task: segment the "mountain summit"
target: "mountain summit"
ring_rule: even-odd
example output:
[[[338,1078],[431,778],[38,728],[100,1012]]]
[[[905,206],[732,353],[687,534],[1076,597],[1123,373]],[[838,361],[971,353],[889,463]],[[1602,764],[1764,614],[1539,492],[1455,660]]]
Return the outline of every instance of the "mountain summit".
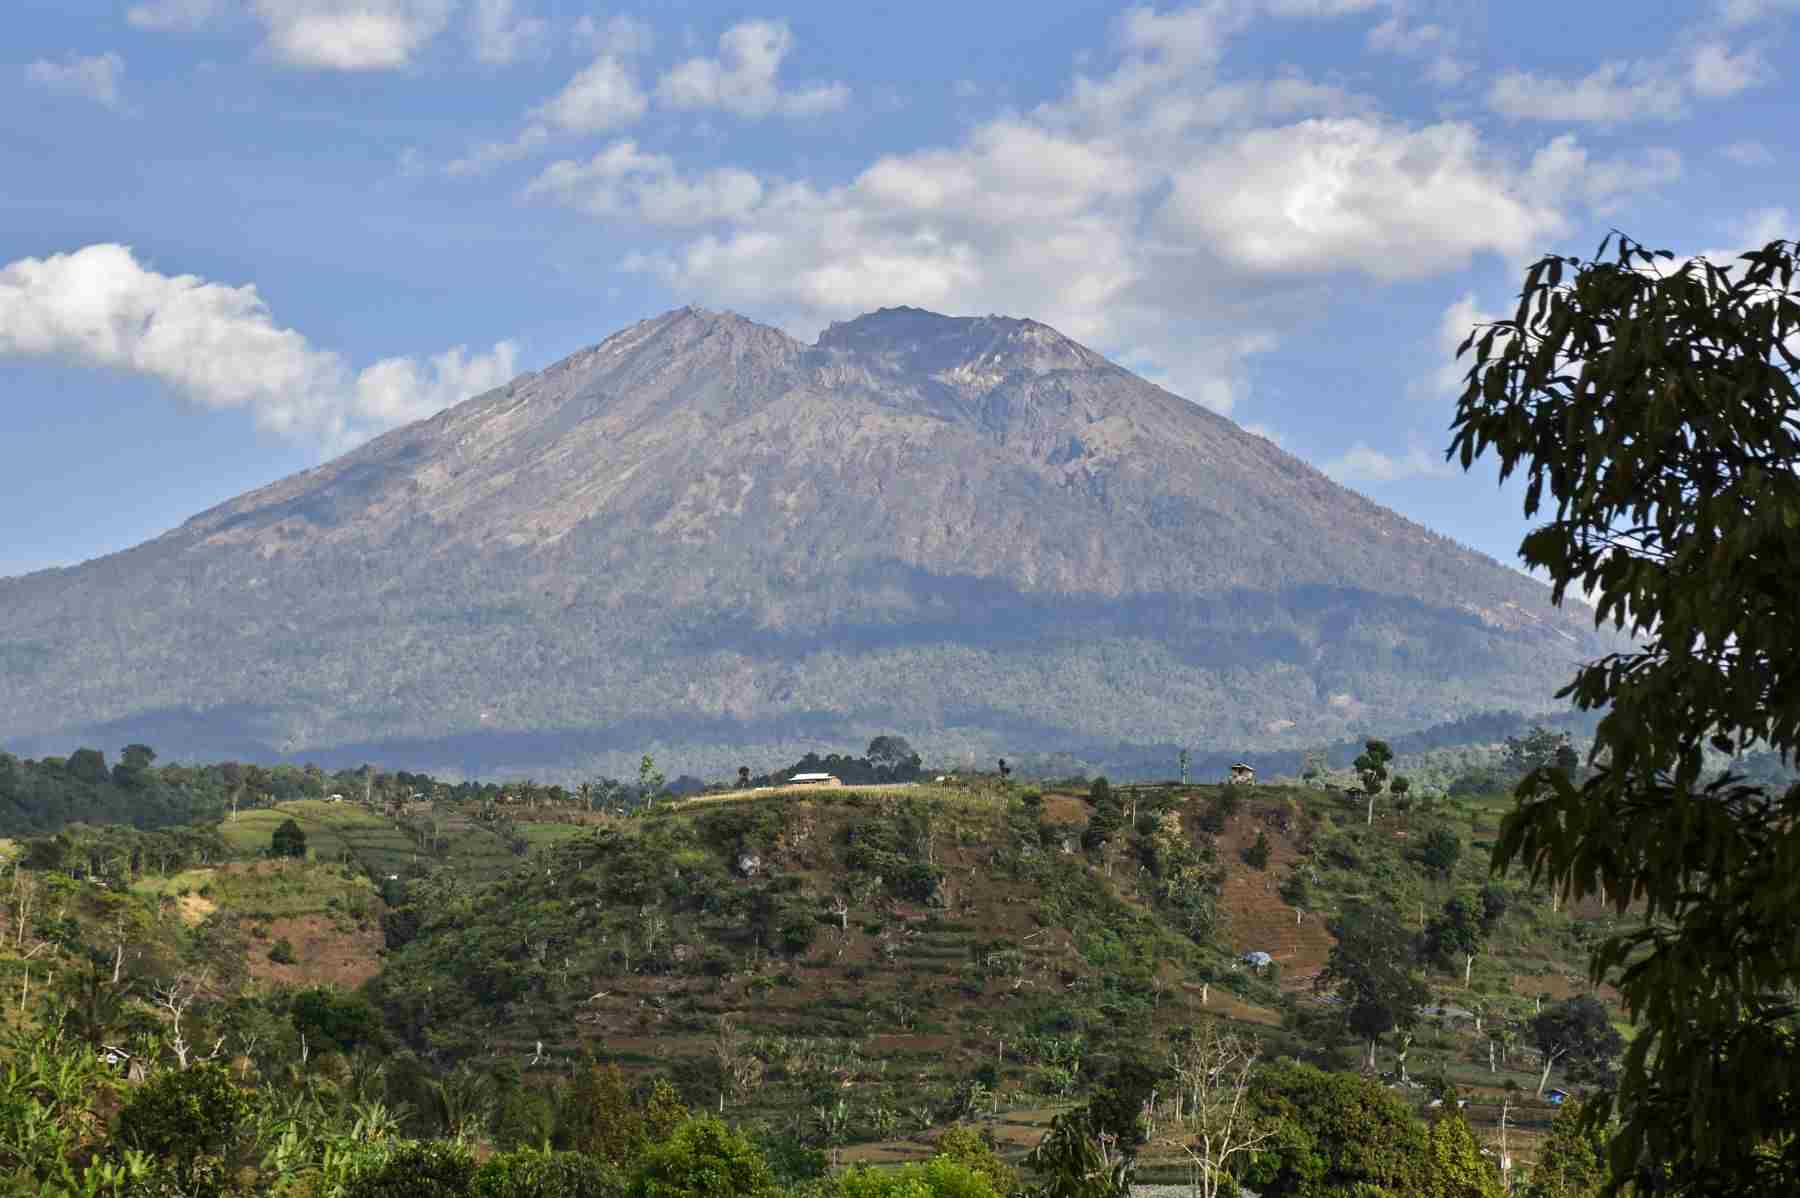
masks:
[[[0,741],[31,752],[144,740],[168,754],[298,755],[435,768],[561,774],[622,764],[644,750],[685,769],[776,765],[812,747],[856,748],[876,732],[900,732],[937,758],[1064,750],[1097,762],[1131,747],[1296,748],[1361,732],[1401,732],[1490,707],[1543,710],[1575,660],[1599,648],[1587,623],[1550,607],[1546,588],[1344,489],[1266,440],[1137,377],[1037,321],[886,309],[829,327],[812,346],[733,314],[686,308],[632,326],[556,364],[206,512],[143,546],[77,567],[0,581]]]

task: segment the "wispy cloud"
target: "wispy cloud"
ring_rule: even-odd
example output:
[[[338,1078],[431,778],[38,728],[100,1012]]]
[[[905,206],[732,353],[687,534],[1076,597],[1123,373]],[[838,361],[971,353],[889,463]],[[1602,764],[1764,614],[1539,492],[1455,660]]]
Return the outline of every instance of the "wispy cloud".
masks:
[[[1342,483],[1385,483],[1420,478],[1447,478],[1455,476],[1456,470],[1439,454],[1414,446],[1400,453],[1391,453],[1358,441],[1341,455],[1322,464],[1321,469],[1329,476]]]
[[[118,53],[109,51],[95,56],[69,56],[59,63],[40,59],[27,65],[24,70],[27,81],[43,89],[62,94],[82,97],[109,108],[118,109],[121,105],[120,84],[125,72],[125,62]]]

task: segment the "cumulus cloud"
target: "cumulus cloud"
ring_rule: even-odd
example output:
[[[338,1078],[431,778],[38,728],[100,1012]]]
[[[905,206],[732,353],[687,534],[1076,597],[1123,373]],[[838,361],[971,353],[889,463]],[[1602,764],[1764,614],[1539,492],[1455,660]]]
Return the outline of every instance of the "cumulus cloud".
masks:
[[[719,168],[684,177],[668,156],[641,152],[633,140],[619,140],[586,161],[566,160],[551,164],[526,188],[526,195],[546,198],[602,217],[626,217],[652,225],[676,227],[699,225],[740,218],[751,212],[763,198],[764,186],[752,173],[734,168]]]
[[[469,19],[469,40],[475,56],[479,61],[495,65],[506,65],[541,52],[548,40],[549,23],[540,18],[522,15],[515,9],[515,0],[474,0]]]
[[[1709,41],[1694,47],[1688,58],[1688,84],[1697,95],[1709,98],[1726,97],[1768,81],[1773,72],[1757,47],[1750,47],[1734,55],[1723,42]]]
[[[756,310],[804,336],[831,320],[899,302],[950,311],[1029,313],[1105,351],[1190,399],[1227,412],[1247,394],[1247,365],[1342,294],[1345,273],[1381,280],[1422,278],[1488,255],[1509,263],[1539,253],[1570,230],[1575,213],[1673,176],[1680,159],[1666,153],[1597,159],[1571,137],[1531,153],[1491,144],[1472,122],[1409,123],[1382,116],[1373,100],[1290,71],[1267,79],[1223,78],[1217,67],[1228,44],[1256,13],[1251,4],[1217,4],[1176,12],[1136,9],[1120,16],[1114,60],[1078,74],[1060,99],[978,125],[954,144],[881,157],[839,186],[762,179],[761,195],[742,185],[731,204],[692,207],[716,223],[664,248],[638,251],[626,264],[660,278],[675,292]],[[533,185],[538,194],[574,202],[596,194],[592,209],[610,218],[649,217],[606,161],[569,164]],[[658,165],[653,179],[682,178]]]
[[[807,117],[841,109],[849,102],[849,89],[842,83],[816,84],[793,90],[784,89],[778,79],[781,63],[793,47],[792,33],[784,21],[750,20],[735,25],[720,36],[718,57],[693,57],[671,68],[658,82],[657,97],[669,107],[688,110],[721,109],[752,120],[774,113],[790,117]]]
[[[648,101],[630,67],[616,54],[602,54],[580,72],[558,93],[536,111],[540,119],[566,132],[580,134],[603,132],[633,122],[645,113]]]
[[[396,69],[408,65],[417,52],[449,24],[453,0],[253,0],[253,11],[266,27],[266,48],[278,61],[301,68],[349,71]]]
[[[335,353],[313,347],[301,333],[278,325],[253,285],[231,286],[188,275],[165,275],[144,267],[126,245],[95,244],[71,253],[17,260],[0,268],[0,357],[53,358],[91,367],[124,371],[156,379],[193,403],[209,408],[249,410],[263,428],[332,453],[398,425],[427,416],[449,404],[499,385],[515,374],[516,346],[504,341],[487,353],[470,355],[460,346],[423,361],[402,357],[384,359],[356,373]]]
[[[1602,159],[1593,158],[1572,134],[1558,136],[1534,154],[1527,175],[1535,193],[1554,203],[1577,201],[1602,214],[1611,212],[1621,199],[1674,181],[1682,175],[1682,161],[1678,152],[1666,147],[1650,147],[1635,158],[1618,156]]]
[[[1452,478],[1456,473],[1452,466],[1439,455],[1415,445],[1400,453],[1389,453],[1358,441],[1342,454],[1320,466],[1324,473],[1343,484],[1384,483],[1421,478]]]
[[[114,51],[92,56],[70,56],[60,63],[41,59],[26,65],[24,74],[28,82],[50,91],[83,97],[110,108],[118,108],[121,102],[120,83],[125,71],[124,59]]]
[[[1276,129],[1251,131],[1174,173],[1172,193],[1160,214],[1166,226],[1188,236],[1209,239],[1238,264],[1256,271],[1317,271],[1353,267],[1383,279],[1416,277],[1466,263],[1474,254],[1495,249],[1511,251],[1533,243],[1560,226],[1558,212],[1523,189],[1494,186],[1508,173],[1484,148],[1474,127],[1450,121],[1413,130],[1361,119],[1313,119]]]
[[[264,28],[264,52],[280,63],[304,69],[362,71],[397,69],[409,65],[416,53],[448,26],[457,0],[237,0],[148,0],[129,9],[126,17],[133,26],[157,31],[192,32],[228,26],[247,12]]]

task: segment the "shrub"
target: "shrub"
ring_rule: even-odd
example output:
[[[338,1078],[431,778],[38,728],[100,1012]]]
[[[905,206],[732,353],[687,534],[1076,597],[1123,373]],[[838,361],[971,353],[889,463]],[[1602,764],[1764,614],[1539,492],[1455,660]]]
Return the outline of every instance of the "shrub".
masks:
[[[624,1179],[617,1169],[593,1157],[577,1152],[552,1152],[528,1148],[492,1156],[475,1171],[472,1186],[473,1198],[620,1198],[624,1192]]]
[[[1246,864],[1257,870],[1263,870],[1267,868],[1269,862],[1271,849],[1265,833],[1259,830],[1256,841],[1244,851],[1243,857]]]
[[[895,1169],[864,1166],[849,1168],[838,1180],[839,1191],[844,1198],[997,1198],[998,1193],[989,1177],[948,1156],[939,1156],[923,1164],[908,1164]]]
[[[468,1198],[476,1169],[472,1156],[464,1145],[451,1141],[403,1142],[383,1157],[357,1170],[341,1191],[342,1198]]]
[[[273,946],[268,950],[267,957],[271,962],[282,964],[297,964],[297,956],[291,942],[284,937],[277,940]]]
[[[203,1063],[188,1069],[161,1072],[133,1092],[118,1116],[118,1138],[121,1144],[167,1161],[188,1162],[203,1155],[222,1156],[251,1110],[251,1099],[233,1083],[227,1071],[217,1064]]]

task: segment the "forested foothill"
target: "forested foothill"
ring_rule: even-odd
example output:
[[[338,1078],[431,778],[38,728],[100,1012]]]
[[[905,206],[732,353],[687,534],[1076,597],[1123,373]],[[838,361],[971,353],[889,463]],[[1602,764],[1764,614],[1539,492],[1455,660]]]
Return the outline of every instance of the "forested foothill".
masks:
[[[148,748],[3,765],[22,834],[6,841],[0,932],[0,1178],[21,1195],[601,1195],[611,1198],[1124,1198],[1134,1185],[1305,1198],[1785,1194],[1800,1192],[1800,1142],[1794,1135],[1796,787],[1785,776],[1800,741],[1792,610],[1800,497],[1794,245],[1775,242],[1734,273],[1609,241],[1594,262],[1549,258],[1530,268],[1516,318],[1479,328],[1452,449],[1469,469],[1490,453],[1526,477],[1526,513],[1554,507],[1522,552],[1562,593],[1580,585],[1630,646],[1579,669],[1563,694],[1595,718],[1590,740],[1538,727],[1482,748],[1479,770],[1370,735],[1347,764],[1321,752],[1293,777],[1221,783],[1027,782],[1008,769],[933,773],[895,737],[858,758],[809,757],[768,781],[860,760],[875,776],[846,787],[744,794],[752,769],[681,798],[647,754],[634,782],[451,784],[403,773],[157,766]],[[132,795],[158,795],[143,817],[97,823]]]

